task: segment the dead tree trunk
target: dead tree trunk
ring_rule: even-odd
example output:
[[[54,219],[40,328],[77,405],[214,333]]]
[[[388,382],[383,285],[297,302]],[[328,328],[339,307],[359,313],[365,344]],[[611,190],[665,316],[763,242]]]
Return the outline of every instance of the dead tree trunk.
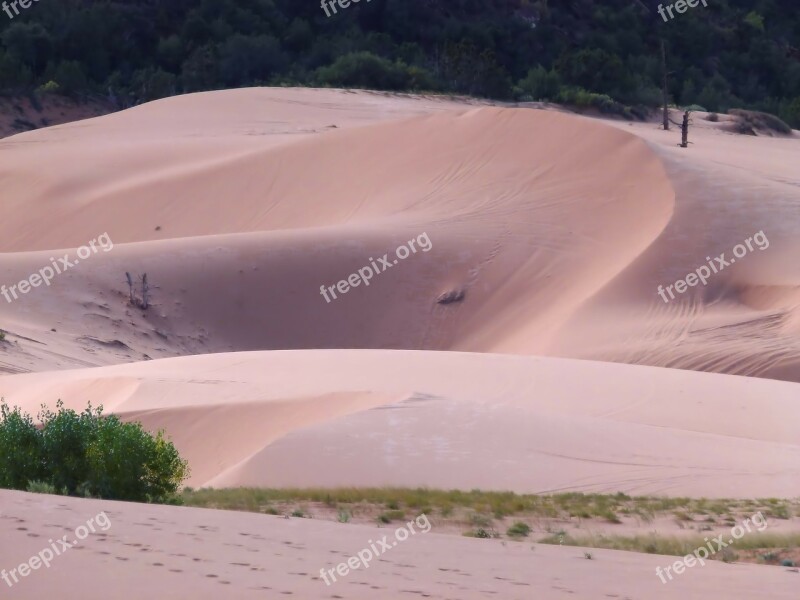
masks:
[[[131,305],[146,310],[149,308],[149,296],[150,288],[146,273],[140,276],[140,280],[141,298],[137,297],[135,292],[133,279],[130,273],[126,271],[126,278],[129,288],[129,300]]]
[[[135,306],[135,299],[133,289],[133,281],[131,276],[129,272],[126,272],[126,277],[129,288],[129,299],[131,304]]]
[[[663,39],[661,41],[662,69],[662,91],[663,113],[663,130],[669,130],[668,94],[668,87],[665,43]]]
[[[141,279],[142,303],[142,307],[145,311],[149,306],[149,300],[148,296],[149,292],[149,287],[147,281],[147,276],[145,272]]]
[[[689,111],[685,111],[683,118],[683,121],[681,126],[682,132],[682,141],[680,145],[683,148],[687,148],[689,143],[688,141],[689,121],[689,115],[690,115]]]

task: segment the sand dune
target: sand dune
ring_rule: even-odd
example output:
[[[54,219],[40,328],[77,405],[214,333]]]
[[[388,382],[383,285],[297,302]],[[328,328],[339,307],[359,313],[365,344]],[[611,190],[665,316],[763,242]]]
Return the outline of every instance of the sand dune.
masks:
[[[699,122],[691,155],[671,147],[675,134],[655,131],[653,125],[618,126],[552,111],[473,106],[439,100],[336,91],[280,89],[209,93],[160,101],[114,115],[15,136],[0,142],[5,158],[0,173],[5,182],[0,243],[5,281],[13,282],[106,231],[115,244],[113,252],[92,257],[91,268],[76,269],[13,304],[0,305],[0,316],[19,347],[5,355],[7,372],[99,365],[161,357],[235,350],[326,348],[413,348],[550,355],[796,380],[800,377],[797,246],[797,222],[785,219],[800,203],[796,186],[797,139],[740,138]],[[433,250],[417,254],[371,285],[326,305],[319,286],[330,286],[423,232],[429,235]],[[771,244],[666,306],[655,292],[762,229]],[[125,306],[124,271],[146,272],[156,285],[154,310],[142,316]],[[465,292],[465,302],[447,306],[435,304],[442,293]]]
[[[190,483],[196,486],[375,486],[392,485],[505,490],[524,492],[584,491],[717,497],[793,497],[800,494],[800,412],[794,383],[565,359],[412,351],[315,351],[233,353],[169,359],[99,368],[10,376],[0,379],[0,392],[8,401],[32,411],[56,397],[77,410],[89,400],[125,417],[142,421],[151,429],[166,428],[194,469]]]
[[[35,413],[41,402],[83,408],[87,401],[153,429],[165,427],[193,468],[192,486],[282,486],[395,485],[512,490],[523,492],[591,491],[719,497],[800,496],[800,307],[798,138],[739,137],[696,117],[689,150],[676,148],[677,135],[647,124],[602,121],[550,110],[493,106],[481,102],[360,92],[259,88],[197,94],[162,100],[112,115],[0,139],[0,273],[6,288],[106,232],[113,245],[9,303],[1,297],[0,396]],[[59,566],[13,590],[19,598],[38,598],[75,587],[91,567],[96,586],[80,587],[81,598],[131,598],[129,588],[155,598],[260,597],[286,591],[308,598],[331,597],[317,570],[358,550],[374,530],[335,524],[1,493],[0,528],[0,565],[21,561],[59,528],[108,505],[114,533],[64,557]],[[664,587],[652,573],[660,558],[598,551],[596,561],[579,560],[577,551],[431,535],[397,548],[395,557],[346,583],[346,598],[422,593],[441,598],[504,597],[703,597],[723,590],[728,597],[789,596],[793,576],[778,569],[712,564]],[[762,230],[770,247],[755,251],[667,304],[656,292]],[[423,233],[432,245],[328,303],[319,286],[332,286]],[[146,312],[129,304],[125,273],[149,275],[153,304]]]

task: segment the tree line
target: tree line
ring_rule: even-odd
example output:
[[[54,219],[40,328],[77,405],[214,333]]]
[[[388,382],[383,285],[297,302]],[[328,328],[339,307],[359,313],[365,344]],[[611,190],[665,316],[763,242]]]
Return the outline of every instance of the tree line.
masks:
[[[800,16],[792,0],[718,0],[664,23],[653,0],[375,0],[357,3],[329,18],[316,0],[62,0],[40,3],[11,20],[0,14],[0,94],[57,93],[78,97],[108,96],[122,107],[179,93],[256,85],[309,85],[455,93],[509,100],[548,100],[634,112],[658,105],[661,99],[661,41],[667,49],[669,101],[682,106],[697,105],[714,112],[736,107],[767,111],[800,128]]]

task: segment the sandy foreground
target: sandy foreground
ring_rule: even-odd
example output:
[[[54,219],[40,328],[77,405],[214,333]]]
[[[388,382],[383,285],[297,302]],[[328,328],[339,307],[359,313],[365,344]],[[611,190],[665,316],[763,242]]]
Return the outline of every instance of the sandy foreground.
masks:
[[[100,528],[71,548],[54,558],[49,569],[42,567],[3,592],[3,597],[33,600],[49,597],[80,598],[84,600],[127,600],[131,598],[157,598],[165,600],[236,598],[435,598],[461,600],[488,598],[519,600],[530,598],[639,598],[656,599],[721,597],[748,600],[769,594],[769,598],[796,598],[799,574],[781,568],[711,562],[693,567],[664,585],[656,574],[656,568],[673,564],[674,557],[592,549],[592,560],[585,560],[582,549],[538,544],[469,539],[419,530],[395,546],[395,529],[218,511],[132,504],[1,492],[3,543],[0,547],[0,565],[10,568],[49,547],[49,539],[76,542],[75,530],[103,511],[108,518],[106,531]],[[382,554],[367,567],[353,571],[327,586],[320,577],[320,569],[331,569],[370,546],[371,541]],[[385,550],[375,541],[384,537],[391,548]]]
[[[197,94],[154,102],[124,112],[0,139],[0,273],[5,289],[65,256],[74,266],[10,302],[1,296],[0,396],[35,413],[42,402],[82,408],[89,401],[154,429],[165,427],[192,468],[191,486],[418,486],[527,492],[587,491],[739,498],[800,496],[800,178],[800,140],[736,136],[696,116],[689,150],[675,147],[680,135],[649,124],[611,122],[546,110],[490,106],[481,102],[363,92],[259,88]],[[711,563],[663,586],[653,570],[671,558],[603,551],[586,561],[579,549],[469,539],[432,533],[414,536],[371,567],[329,588],[313,577],[361,549],[378,530],[366,526],[0,492],[0,568],[12,568],[107,506],[113,525],[0,597],[133,598],[258,598],[293,594],[303,598],[566,598],[755,597],[796,593],[798,575],[779,568]],[[769,242],[667,303],[657,292],[761,231]],[[328,302],[320,292],[386,255],[389,268]],[[125,273],[149,275],[153,305],[147,312],[129,306]],[[395,263],[395,249],[413,239],[419,250]],[[97,250],[76,261],[77,248],[92,241]]]

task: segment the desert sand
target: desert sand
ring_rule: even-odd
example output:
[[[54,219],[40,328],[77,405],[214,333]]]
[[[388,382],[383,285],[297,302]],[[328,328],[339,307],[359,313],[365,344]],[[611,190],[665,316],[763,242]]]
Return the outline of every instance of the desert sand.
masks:
[[[675,147],[680,133],[660,131],[654,123],[609,121],[535,108],[494,106],[476,101],[349,91],[259,88],[197,94],[161,100],[115,114],[0,139],[0,274],[8,287],[106,232],[114,244],[10,303],[0,297],[0,328],[7,332],[0,359],[0,396],[31,411],[60,399],[78,409],[88,401],[170,435],[192,467],[192,486],[273,486],[400,485],[527,492],[588,491],[716,497],[800,496],[800,306],[798,138],[743,137],[696,117],[689,150]],[[715,592],[748,599],[767,587],[779,598],[798,576],[768,567],[712,564],[663,587],[652,571],[670,559],[598,550],[596,561],[582,561],[579,551],[428,534],[398,547],[390,560],[412,566],[380,564],[331,591],[314,579],[332,551],[355,553],[375,531],[352,526],[173,508],[112,504],[108,556],[76,551],[11,594],[35,599],[94,575],[91,589],[69,597],[133,597],[119,581],[142,581],[161,598],[264,597],[262,585],[308,598],[345,597],[401,597],[418,591],[436,597],[705,597]],[[2,492],[2,543],[0,566],[20,562],[43,544],[16,528],[19,517],[33,533],[47,537],[58,507],[89,517],[104,503]],[[656,292],[762,230],[769,244],[667,304]],[[328,304],[319,292],[424,232],[433,245]],[[129,305],[125,273],[149,275],[154,305],[145,312]],[[181,556],[147,560],[125,545],[135,539],[162,554],[204,554],[198,565]],[[457,568],[470,574],[466,583],[443,569]],[[437,303],[446,294],[464,295],[458,303]],[[232,532],[262,532],[258,542]],[[271,556],[286,541],[280,563]],[[152,517],[163,531],[142,525]],[[219,530],[197,531],[200,522]]]
[[[167,600],[235,598],[244,600],[281,597],[370,599],[424,597],[450,600],[549,598],[625,598],[672,599],[676,597],[704,598],[723,594],[727,598],[747,600],[764,596],[780,599],[796,598],[798,575],[779,568],[709,562],[702,568],[698,565],[664,585],[656,574],[656,568],[671,564],[675,558],[606,550],[592,550],[593,560],[585,560],[580,548],[474,539],[420,532],[385,552],[366,569],[354,570],[328,587],[320,578],[320,569],[335,567],[383,536],[393,534],[393,529],[240,513],[30,495],[17,492],[0,492],[3,509],[0,519],[4,532],[0,564],[9,566],[38,554],[51,538],[77,541],[72,531],[103,511],[111,524],[107,531],[98,531],[54,559],[50,568],[34,571],[2,596],[30,600],[53,596],[91,600],[127,600],[131,598],[157,598]]]

